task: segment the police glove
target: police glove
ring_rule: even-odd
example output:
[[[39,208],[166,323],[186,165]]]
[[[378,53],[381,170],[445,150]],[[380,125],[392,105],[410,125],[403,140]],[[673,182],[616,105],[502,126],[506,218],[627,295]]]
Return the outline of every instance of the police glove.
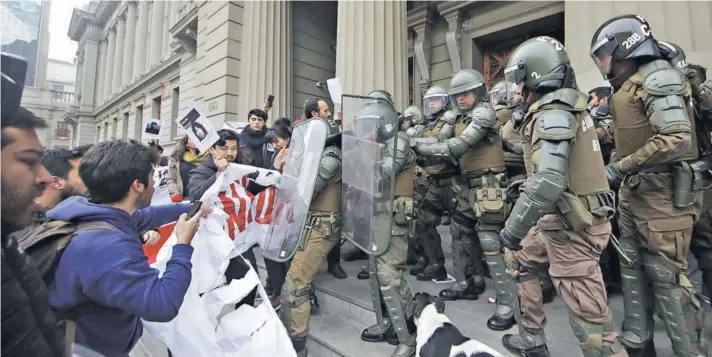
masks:
[[[510,184],[508,186],[506,189],[506,196],[511,199],[512,202],[516,201],[516,200],[520,195],[521,189],[524,184],[526,181],[526,179],[519,179],[514,181]]]
[[[615,186],[619,186],[625,175],[620,169],[619,163],[611,163],[606,166],[606,174],[609,184]]]
[[[500,231],[500,239],[504,247],[512,251],[518,251],[522,249],[521,244],[520,246],[521,238],[517,237],[513,234],[505,227],[504,229]]]

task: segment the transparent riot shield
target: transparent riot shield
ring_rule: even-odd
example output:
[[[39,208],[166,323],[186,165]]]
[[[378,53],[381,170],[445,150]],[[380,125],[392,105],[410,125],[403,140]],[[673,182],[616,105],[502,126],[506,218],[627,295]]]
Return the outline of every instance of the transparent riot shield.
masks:
[[[393,211],[394,189],[394,170],[383,171],[382,166],[390,160],[390,167],[394,167],[396,148],[394,142],[397,138],[398,122],[397,112],[391,103],[385,100],[371,97],[343,95],[342,100],[342,219],[342,237],[348,240],[360,249],[370,255],[377,256],[386,252],[390,246]]]
[[[328,132],[328,125],[322,120],[317,118],[308,120],[295,126],[287,150],[286,158],[281,180],[277,187],[272,218],[262,250],[262,255],[271,260],[282,262],[290,260],[296,252],[299,244],[301,231],[306,221],[321,158]]]

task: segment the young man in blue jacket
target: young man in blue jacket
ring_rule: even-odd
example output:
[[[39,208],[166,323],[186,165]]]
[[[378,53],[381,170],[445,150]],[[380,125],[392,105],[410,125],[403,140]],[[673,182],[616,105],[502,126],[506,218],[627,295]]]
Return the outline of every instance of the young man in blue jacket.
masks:
[[[206,213],[207,208],[188,221],[185,214],[190,210],[190,205],[183,204],[149,207],[153,193],[153,167],[156,160],[155,150],[134,141],[110,141],[97,144],[86,153],[79,166],[79,174],[87,188],[91,198],[71,197],[46,213],[49,219],[76,222],[105,222],[115,228],[77,234],[66,248],[59,262],[53,283],[49,286],[49,300],[52,308],[71,317],[76,323],[76,342],[92,349],[108,357],[126,357],[142,335],[143,329],[141,319],[163,322],[172,320],[178,313],[191,280],[191,258],[193,250],[190,244],[197,229],[200,217]],[[141,233],[176,220],[178,243],[174,246],[164,274],[160,278],[157,270],[151,268],[143,251]]]

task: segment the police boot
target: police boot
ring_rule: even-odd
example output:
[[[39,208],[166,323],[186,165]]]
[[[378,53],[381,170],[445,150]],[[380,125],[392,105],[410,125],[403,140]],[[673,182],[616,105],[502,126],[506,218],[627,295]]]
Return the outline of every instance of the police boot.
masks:
[[[307,336],[291,336],[291,341],[295,350],[297,354],[297,357],[306,357],[308,354],[308,350],[306,346],[307,338]]]
[[[382,342],[384,341],[391,345],[398,345],[399,341],[397,336],[392,326],[391,327],[389,322],[387,325],[375,324],[363,330],[361,335],[361,339],[366,342]]]
[[[396,348],[394,352],[392,353],[391,357],[411,357],[415,356],[416,351],[416,347],[414,342],[412,345],[404,344],[399,344]]]
[[[343,254],[342,255],[342,259],[346,261],[349,261],[364,260],[368,259],[368,255],[360,249],[355,247]]]
[[[654,340],[650,339],[652,340],[642,347],[638,348],[634,348],[623,345],[629,357],[656,357],[656,349],[654,344]]]
[[[524,357],[550,357],[543,331],[526,330],[521,334],[505,334],[502,338],[502,343],[504,347],[512,353]]]
[[[429,281],[433,279],[437,281],[447,280],[447,272],[444,266],[444,262],[440,263],[436,263],[430,264],[425,267],[422,272],[418,273],[416,277],[418,281]]]
[[[484,280],[481,276],[476,276],[461,282],[456,282],[451,288],[443,289],[439,294],[445,301],[451,301],[463,299],[466,300],[476,300],[479,298],[479,294],[483,293],[486,287]]]
[[[428,264],[428,259],[424,256],[419,256],[416,258],[416,262],[413,268],[409,271],[410,275],[415,276],[424,271]]]

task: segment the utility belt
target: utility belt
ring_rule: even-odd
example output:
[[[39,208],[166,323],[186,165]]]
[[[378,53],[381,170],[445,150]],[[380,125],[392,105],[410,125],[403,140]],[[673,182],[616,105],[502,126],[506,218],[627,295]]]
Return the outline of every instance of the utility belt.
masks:
[[[568,192],[564,192],[546,214],[557,214],[571,230],[578,231],[592,226],[596,218],[601,219],[609,219],[613,217],[615,213],[615,193],[609,190],[592,195],[584,196],[578,196]]]
[[[705,190],[712,187],[712,156],[708,156],[699,160],[691,162],[680,162],[673,165],[673,206],[676,208],[683,208],[693,205],[696,199],[696,194],[701,191]]]
[[[430,184],[439,187],[447,187],[452,186],[454,181],[456,177],[456,173],[440,173],[436,174],[429,174],[428,177]]]
[[[304,250],[307,245],[309,237],[310,237],[312,230],[317,229],[323,234],[324,239],[329,240],[341,240],[340,233],[338,236],[334,233],[340,232],[342,221],[341,213],[314,211],[309,211],[305,224],[300,233],[298,248],[298,250]]]

